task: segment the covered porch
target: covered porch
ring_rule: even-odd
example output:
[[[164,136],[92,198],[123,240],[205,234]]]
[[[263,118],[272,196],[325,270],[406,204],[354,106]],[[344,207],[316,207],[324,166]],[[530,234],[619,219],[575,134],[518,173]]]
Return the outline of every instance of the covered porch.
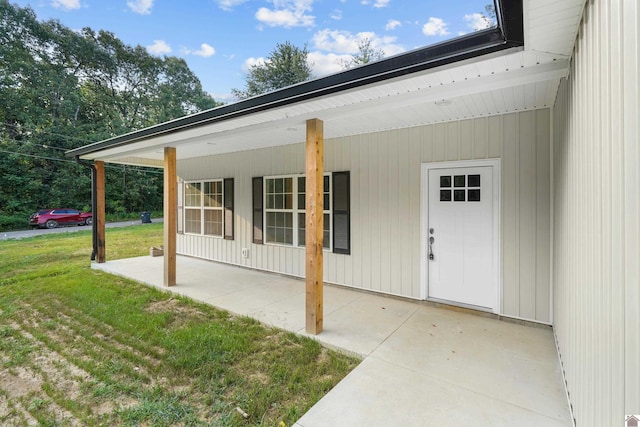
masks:
[[[178,255],[176,285],[170,288],[163,286],[163,258],[147,256],[92,264],[92,268],[125,277],[242,315],[254,318],[265,324],[313,337],[325,345],[362,357],[363,362],[295,424],[300,427],[327,426],[447,425],[536,426],[572,426],[552,330],[545,326],[527,326],[499,319],[493,315],[474,314],[458,309],[438,307],[433,304],[391,297],[330,285],[324,286],[324,332],[318,336],[305,333],[305,280]]]

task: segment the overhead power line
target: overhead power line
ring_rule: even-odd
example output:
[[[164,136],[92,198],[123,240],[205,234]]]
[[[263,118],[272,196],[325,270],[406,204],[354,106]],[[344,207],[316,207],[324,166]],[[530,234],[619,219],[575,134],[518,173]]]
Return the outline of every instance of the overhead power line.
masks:
[[[41,159],[47,160],[54,161],[64,162],[77,164],[75,161],[66,159],[54,158],[45,156],[41,156],[32,154],[22,153],[5,150],[0,149],[0,153],[4,153]],[[139,167],[123,165],[112,165],[109,164],[105,165],[107,168],[131,171],[135,171],[143,173],[162,174],[163,172],[150,169],[144,169]]]
[[[76,140],[82,142],[89,144],[96,141],[90,141],[85,139],[72,136],[68,135],[51,132],[43,130],[38,130],[28,129],[22,126],[20,126],[7,122],[3,122],[3,125],[11,127],[15,129],[19,128],[23,128],[25,131],[33,133],[46,134],[53,136],[59,136],[64,138]]]

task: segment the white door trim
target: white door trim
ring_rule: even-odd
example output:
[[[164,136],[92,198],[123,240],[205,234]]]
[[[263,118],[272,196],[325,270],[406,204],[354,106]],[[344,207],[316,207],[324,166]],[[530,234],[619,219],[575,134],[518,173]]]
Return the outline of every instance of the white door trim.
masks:
[[[493,183],[493,227],[494,231],[492,245],[495,256],[493,262],[492,275],[495,279],[494,292],[495,302],[493,312],[497,314],[502,311],[502,291],[501,258],[500,243],[501,227],[501,182],[500,159],[484,159],[480,160],[473,160],[425,163],[421,164],[421,230],[420,235],[421,239],[420,266],[421,281],[420,298],[424,300],[428,299],[428,287],[429,275],[427,258],[428,254],[428,247],[427,243],[429,236],[428,232],[429,216],[429,191],[428,179],[430,170],[435,169],[488,166],[492,167]]]

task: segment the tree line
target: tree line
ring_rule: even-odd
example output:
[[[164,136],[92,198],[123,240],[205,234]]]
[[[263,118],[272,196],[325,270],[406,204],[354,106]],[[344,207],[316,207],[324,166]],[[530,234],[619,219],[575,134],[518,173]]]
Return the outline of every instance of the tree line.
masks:
[[[6,0],[0,0],[0,230],[25,228],[30,213],[45,207],[67,207],[90,210],[91,190],[89,171],[63,155],[64,151],[216,106],[217,102],[202,89],[201,83],[183,59],[168,56],[161,58],[150,55],[143,47],[126,45],[112,33],[85,28],[76,32],[54,20],[39,23],[33,10],[12,5]],[[106,169],[107,213],[118,214],[162,209],[162,170],[109,164]]]

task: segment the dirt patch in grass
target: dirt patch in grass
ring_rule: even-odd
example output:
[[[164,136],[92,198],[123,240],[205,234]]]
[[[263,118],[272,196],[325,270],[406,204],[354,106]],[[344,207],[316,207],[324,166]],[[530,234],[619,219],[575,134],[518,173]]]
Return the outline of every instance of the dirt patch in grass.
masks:
[[[196,308],[189,306],[177,299],[173,298],[170,298],[165,300],[156,301],[149,303],[145,309],[146,312],[155,313],[170,312],[174,314],[179,314],[186,315],[192,317],[203,317],[204,313]]]

